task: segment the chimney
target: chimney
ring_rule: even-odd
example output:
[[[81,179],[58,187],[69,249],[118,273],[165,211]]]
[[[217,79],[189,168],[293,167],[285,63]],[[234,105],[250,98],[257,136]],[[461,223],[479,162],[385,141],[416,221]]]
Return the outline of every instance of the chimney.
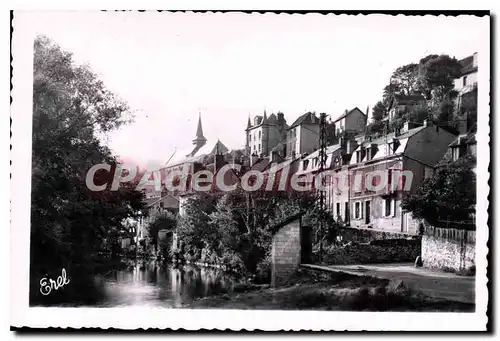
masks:
[[[409,122],[405,122],[403,125],[403,127],[402,127],[400,132],[402,133],[407,132],[410,128],[410,124]]]
[[[478,65],[478,55],[476,51],[473,55],[473,67],[477,67]]]
[[[280,123],[280,125],[284,123],[284,114],[282,112],[278,112],[277,115],[277,119],[279,125]]]
[[[257,155],[251,155],[250,158],[250,167],[251,167],[256,163],[258,162],[259,158]]]
[[[357,145],[356,141],[348,140],[346,146],[346,153],[348,154],[352,154],[357,147]]]
[[[271,163],[274,162],[278,162],[278,153],[275,151],[271,150],[269,154],[269,160]]]

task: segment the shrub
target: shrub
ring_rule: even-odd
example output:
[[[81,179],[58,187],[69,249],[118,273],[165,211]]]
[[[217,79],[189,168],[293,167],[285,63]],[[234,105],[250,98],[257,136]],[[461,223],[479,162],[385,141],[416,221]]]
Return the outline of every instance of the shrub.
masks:
[[[272,263],[269,255],[261,261],[257,266],[256,273],[255,272],[254,282],[257,284],[267,284],[271,282]]]

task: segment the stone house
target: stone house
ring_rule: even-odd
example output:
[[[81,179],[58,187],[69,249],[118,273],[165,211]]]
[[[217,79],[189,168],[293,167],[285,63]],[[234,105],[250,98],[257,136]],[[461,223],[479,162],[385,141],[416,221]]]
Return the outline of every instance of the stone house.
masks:
[[[459,78],[455,79],[454,84],[454,88],[459,92],[459,98],[464,94],[473,90],[477,86],[478,66],[478,54],[474,52],[474,54],[463,59],[458,62],[462,65],[461,73]]]
[[[287,130],[286,141],[286,158],[294,158],[302,156],[307,153],[308,154],[318,149],[319,147],[319,119],[315,113],[308,112],[308,113],[302,115],[293,122]]]
[[[334,129],[334,135],[338,137],[347,132],[356,133],[360,133],[364,132],[366,127],[367,121],[367,115],[363,113],[360,109],[356,107],[348,111],[347,110],[333,121]]]
[[[287,125],[283,113],[279,112],[275,115],[273,112],[268,118],[265,110],[263,116],[255,116],[252,123],[249,116],[246,131],[246,138],[245,151],[247,156],[251,155],[258,156],[265,156],[269,155],[270,151],[278,145],[285,137]]]
[[[430,124],[426,120],[422,126],[413,127],[407,122],[400,132],[388,134],[383,137],[374,139],[367,137],[354,151],[349,162],[349,192],[350,226],[360,228],[371,228],[385,231],[417,234],[417,223],[408,212],[403,212],[400,206],[404,193],[414,193],[423,180],[427,177],[432,175],[435,168],[456,136],[443,128]]]

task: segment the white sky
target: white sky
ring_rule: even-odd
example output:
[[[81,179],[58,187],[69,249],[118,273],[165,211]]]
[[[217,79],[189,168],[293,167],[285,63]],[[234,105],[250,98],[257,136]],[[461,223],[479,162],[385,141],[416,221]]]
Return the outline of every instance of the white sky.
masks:
[[[289,124],[306,111],[326,112],[336,119],[344,110],[358,106],[363,112],[379,100],[393,70],[399,66],[414,62],[427,55],[445,53],[461,59],[480,49],[482,34],[478,24],[481,19],[473,17],[416,17],[373,15],[365,16],[302,15],[274,14],[207,13],[107,12],[48,12],[37,15],[32,23],[40,34],[45,34],[74,55],[76,63],[88,63],[110,89],[126,101],[135,112],[135,122],[111,134],[108,142],[115,153],[144,165],[167,161],[176,145],[181,149],[191,146],[199,111],[202,115],[204,134],[211,142],[219,138],[229,149],[244,147],[247,116],[282,110]]]

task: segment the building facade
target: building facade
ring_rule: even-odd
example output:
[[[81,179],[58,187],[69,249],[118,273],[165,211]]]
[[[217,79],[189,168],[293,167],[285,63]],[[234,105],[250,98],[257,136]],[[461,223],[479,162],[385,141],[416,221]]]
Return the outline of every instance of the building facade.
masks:
[[[367,121],[367,116],[357,107],[348,111],[347,110],[333,121],[334,129],[334,133],[336,137],[340,136],[344,133],[348,132],[353,133],[360,133],[364,132],[366,127]]]
[[[435,167],[446,152],[450,143],[457,137],[447,130],[426,122],[421,126],[413,128],[407,123],[403,129],[398,134],[392,133],[381,138],[373,139],[367,137],[354,152],[349,163],[349,175],[350,179],[349,194],[350,226],[360,228],[371,228],[384,231],[414,234],[418,232],[417,223],[408,212],[402,212],[401,203],[404,195],[414,193],[425,178],[432,175]]]
[[[247,156],[253,155],[254,156],[266,156],[284,139],[287,126],[283,113],[279,112],[276,114],[271,114],[268,118],[265,110],[263,116],[258,115],[254,117],[253,122],[249,118],[245,132],[246,134],[246,141],[245,148]]]
[[[309,112],[299,117],[287,130],[286,143],[286,158],[295,158],[312,152],[318,149],[319,145],[319,119],[314,112],[313,114]]]

